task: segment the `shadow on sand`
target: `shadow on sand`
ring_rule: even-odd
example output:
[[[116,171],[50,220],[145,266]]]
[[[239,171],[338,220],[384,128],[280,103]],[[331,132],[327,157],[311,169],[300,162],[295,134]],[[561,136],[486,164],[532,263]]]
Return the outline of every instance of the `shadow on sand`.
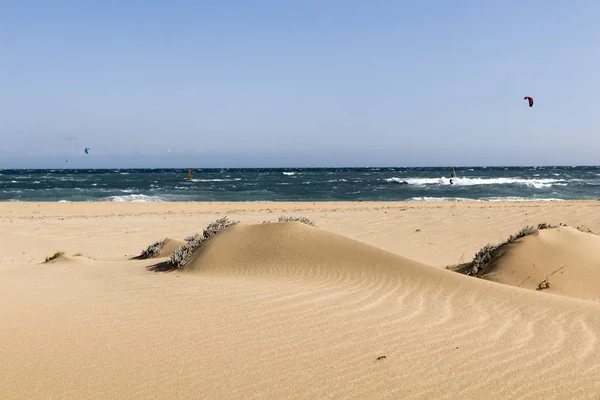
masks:
[[[159,263],[148,266],[145,268],[149,271],[156,272],[171,272],[176,270],[177,268],[174,266],[168,264],[167,261],[164,261]]]

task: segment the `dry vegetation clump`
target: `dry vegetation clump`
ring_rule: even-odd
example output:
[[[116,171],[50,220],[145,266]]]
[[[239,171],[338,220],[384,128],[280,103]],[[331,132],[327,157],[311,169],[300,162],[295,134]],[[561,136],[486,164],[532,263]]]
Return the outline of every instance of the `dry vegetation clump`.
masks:
[[[576,229],[580,231],[585,233],[596,234],[596,233],[589,228],[585,226],[581,225],[582,226],[577,226]]]
[[[65,253],[62,251],[58,251],[51,256],[46,256],[45,261],[43,262],[48,262],[56,259],[62,256],[64,256]]]
[[[184,241],[188,243],[198,239],[197,238],[201,235],[198,233],[193,234],[195,235],[191,235],[184,238]]]
[[[545,223],[541,223],[536,226],[527,226],[523,228],[515,234],[509,236],[509,238],[504,242],[500,244],[488,244],[481,248],[475,255],[474,259],[466,265],[466,268],[461,268],[466,275],[481,277],[486,269],[495,258],[501,254],[501,250],[507,245],[513,243],[519,239],[535,233],[539,230],[551,228],[555,226]]]
[[[467,271],[466,275],[477,275],[479,271],[483,270],[487,264],[491,262],[495,254],[493,253],[501,246],[498,244],[488,244],[483,247],[476,253],[474,258],[471,264],[471,268]]]
[[[280,216],[278,220],[278,222],[300,222],[310,226],[315,226],[315,224],[313,221],[306,217],[283,216]]]
[[[161,250],[167,241],[167,237],[151,244],[145,249],[142,251],[139,257],[142,259],[145,259],[155,257],[159,255]]]
[[[277,221],[278,222],[300,222],[310,226],[315,226],[317,225],[313,221],[306,217],[285,216],[280,216]],[[263,223],[270,223],[273,221],[263,221]]]
[[[205,242],[217,234],[226,229],[239,223],[239,221],[231,221],[226,216],[213,222],[206,227],[201,235],[197,233],[194,234],[185,238],[186,244],[177,248],[167,262],[168,265],[173,268],[182,268],[187,262],[191,254]]]
[[[539,283],[537,288],[535,289],[539,291],[546,289],[549,289],[551,286],[551,284],[548,279],[551,276],[565,268],[565,266],[562,266],[562,267],[556,270],[547,276],[546,277],[544,280]]]

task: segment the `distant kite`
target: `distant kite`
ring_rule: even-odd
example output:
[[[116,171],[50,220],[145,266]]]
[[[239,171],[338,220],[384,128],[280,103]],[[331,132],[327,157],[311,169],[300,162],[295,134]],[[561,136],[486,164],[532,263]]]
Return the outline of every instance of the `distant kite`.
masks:
[[[85,148],[84,151],[86,154],[89,154],[89,148]]]
[[[528,100],[529,106],[530,107],[532,107],[534,102],[533,98],[528,96],[525,96],[524,99]]]

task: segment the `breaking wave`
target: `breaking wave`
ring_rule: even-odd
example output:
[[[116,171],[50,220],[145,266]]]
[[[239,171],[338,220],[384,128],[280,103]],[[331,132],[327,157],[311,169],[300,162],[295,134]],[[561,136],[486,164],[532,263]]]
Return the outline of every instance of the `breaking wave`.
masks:
[[[504,178],[501,177],[497,178],[452,178],[453,184],[457,186],[497,185],[524,185],[526,186],[540,189],[550,187],[554,185],[565,186],[569,183],[564,179],[548,179],[550,178],[540,179],[512,178]],[[450,178],[443,177],[439,178],[402,178],[393,177],[385,179],[386,182],[414,185],[451,185]]]

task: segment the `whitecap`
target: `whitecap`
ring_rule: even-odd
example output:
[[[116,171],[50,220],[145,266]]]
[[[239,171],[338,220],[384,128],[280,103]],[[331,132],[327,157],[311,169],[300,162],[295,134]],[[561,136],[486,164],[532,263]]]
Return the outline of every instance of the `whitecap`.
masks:
[[[115,202],[163,202],[164,200],[157,196],[149,196],[141,194],[132,194],[124,196],[112,196],[108,198],[108,201]]]
[[[523,185],[539,189],[544,188],[551,187],[552,185],[567,182],[563,179],[547,179],[549,178],[539,179],[509,178],[466,178],[454,177],[452,179],[454,186],[498,185],[505,185],[510,184]],[[450,178],[443,177],[439,178],[401,178],[394,177],[385,179],[386,182],[399,183],[406,183],[412,185],[450,185]]]

